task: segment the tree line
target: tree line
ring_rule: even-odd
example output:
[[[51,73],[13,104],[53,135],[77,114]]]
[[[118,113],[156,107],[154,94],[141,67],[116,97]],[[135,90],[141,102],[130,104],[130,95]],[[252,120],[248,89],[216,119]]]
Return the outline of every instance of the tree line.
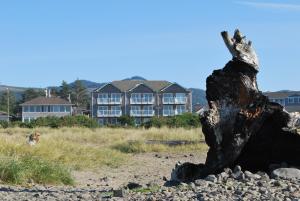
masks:
[[[89,109],[89,94],[87,89],[84,85],[81,80],[77,79],[74,83],[70,84],[69,85],[66,81],[62,81],[61,86],[57,87],[50,87],[52,97],[53,96],[57,96],[62,98],[68,100],[70,99],[72,104],[73,104],[77,107],[85,108]],[[6,90],[0,94],[0,111],[7,112],[8,110],[8,99],[9,101],[9,110],[11,115],[15,115],[21,113],[21,109],[20,104],[41,96],[45,96],[45,89],[36,89],[30,88],[25,90],[25,91],[21,93],[21,98],[20,95],[15,92],[10,90]]]

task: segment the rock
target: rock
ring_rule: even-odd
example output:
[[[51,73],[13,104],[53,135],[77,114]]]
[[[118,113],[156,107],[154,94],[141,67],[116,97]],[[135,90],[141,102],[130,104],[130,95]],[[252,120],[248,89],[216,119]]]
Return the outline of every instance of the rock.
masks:
[[[143,186],[139,184],[134,182],[129,182],[126,187],[127,188],[130,190],[140,188]]]
[[[261,176],[257,174],[254,174],[248,171],[245,171],[244,173],[246,178],[257,180],[261,179]]]
[[[207,181],[200,179],[199,180],[195,180],[194,182],[196,186],[200,186],[205,188],[205,187],[209,186],[208,185]]]
[[[291,116],[281,105],[270,101],[258,88],[256,77],[259,69],[256,55],[250,44],[246,45],[245,41],[240,32],[236,31],[232,41],[227,32],[221,32],[227,47],[233,56],[233,59],[227,63],[223,69],[216,70],[207,78],[206,85],[206,95],[209,108],[200,118],[203,132],[206,142],[209,147],[205,164],[197,164],[186,163],[175,168],[172,173],[172,177],[180,181],[191,181],[201,178],[205,178],[207,175],[220,173],[224,168],[228,167],[232,168],[239,164],[243,170],[254,172],[261,171],[268,171],[270,164],[280,164],[284,161],[291,166],[300,166],[300,161],[298,157],[300,154],[300,136],[291,125]],[[233,177],[237,178],[237,174]]]
[[[215,175],[209,175],[203,180],[208,181],[215,183],[217,182],[217,179]]]
[[[236,165],[233,172],[235,173],[240,172],[241,172],[242,168],[241,170],[241,166],[237,165],[237,167]]]
[[[113,197],[118,197],[123,198],[126,194],[125,189],[122,188],[122,189],[113,190]]]
[[[300,170],[295,168],[278,168],[280,169],[273,170],[271,174],[271,177],[274,178],[291,179],[300,179]]]

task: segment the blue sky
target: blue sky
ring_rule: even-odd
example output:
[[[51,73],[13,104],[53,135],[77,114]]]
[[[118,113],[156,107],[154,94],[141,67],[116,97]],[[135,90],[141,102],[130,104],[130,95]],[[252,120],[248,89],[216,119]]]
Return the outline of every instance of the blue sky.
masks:
[[[253,0],[206,0],[61,0],[28,0],[24,1],[10,0],[0,0],[0,62],[0,84],[31,87],[42,87],[58,85],[64,80],[71,82],[78,78],[99,82],[103,82],[122,79],[136,75],[155,80],[166,80],[177,82],[186,87],[205,88],[206,77],[215,69],[222,68],[231,57],[220,36],[221,30],[227,30],[232,33],[237,26],[252,41],[260,59],[260,71],[258,79],[260,89],[264,91],[285,89],[300,90],[297,83],[300,73],[300,1],[276,0],[257,1]]]

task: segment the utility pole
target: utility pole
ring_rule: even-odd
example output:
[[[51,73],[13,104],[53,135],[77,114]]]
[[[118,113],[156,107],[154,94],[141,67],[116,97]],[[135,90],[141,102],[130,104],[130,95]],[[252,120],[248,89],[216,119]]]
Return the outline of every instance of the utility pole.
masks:
[[[7,110],[8,124],[10,120],[10,118],[9,120],[10,117],[9,112],[10,114],[10,109],[9,108],[10,104],[9,95],[9,88],[7,88]]]

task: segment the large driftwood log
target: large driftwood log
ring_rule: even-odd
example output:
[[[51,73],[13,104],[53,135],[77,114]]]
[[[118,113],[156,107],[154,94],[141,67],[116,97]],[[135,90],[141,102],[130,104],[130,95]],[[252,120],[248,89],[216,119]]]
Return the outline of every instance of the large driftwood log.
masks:
[[[278,164],[285,162],[293,166],[300,166],[300,135],[296,133],[293,127],[295,124],[290,114],[286,112],[282,106],[276,103],[272,103],[259,91],[256,80],[256,76],[258,72],[258,67],[252,62],[247,62],[239,56],[242,52],[237,53],[235,48],[239,45],[242,37],[237,30],[234,37],[235,42],[230,42],[227,32],[222,32],[225,43],[233,55],[233,60],[229,61],[223,69],[215,70],[207,79],[206,83],[207,87],[206,94],[207,100],[209,104],[209,110],[205,112],[201,118],[202,128],[207,143],[209,148],[205,164],[195,164],[187,163],[177,166],[172,173],[172,179],[179,181],[190,181],[220,172],[225,168],[240,165],[244,170],[257,171],[261,170],[267,171],[270,164]],[[246,58],[254,58],[254,51]]]

